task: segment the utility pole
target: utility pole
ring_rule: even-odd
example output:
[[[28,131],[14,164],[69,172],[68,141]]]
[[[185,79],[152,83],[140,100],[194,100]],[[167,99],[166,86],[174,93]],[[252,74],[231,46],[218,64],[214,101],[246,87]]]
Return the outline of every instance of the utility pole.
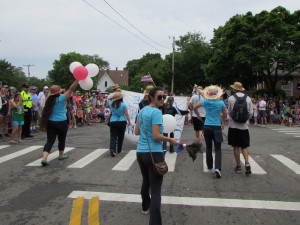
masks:
[[[29,65],[24,65],[22,66],[27,66],[28,68],[28,81],[30,78],[30,67],[33,66],[35,65],[33,65],[27,64]]]
[[[173,37],[173,41],[172,46],[173,50],[172,61],[172,78],[171,89],[171,93],[173,93],[174,87],[174,64],[175,50],[175,37]]]

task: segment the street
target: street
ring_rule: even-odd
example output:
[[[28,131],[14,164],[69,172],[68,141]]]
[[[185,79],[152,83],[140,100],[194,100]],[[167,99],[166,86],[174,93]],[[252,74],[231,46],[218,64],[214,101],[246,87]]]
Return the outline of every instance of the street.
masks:
[[[0,142],[0,221],[0,225],[45,224],[62,225],[69,224],[72,217],[83,224],[88,224],[89,216],[89,210],[95,210],[101,224],[127,225],[131,224],[142,225],[148,224],[149,216],[141,214],[141,199],[139,194],[142,180],[135,153],[136,146],[125,139],[123,146],[123,153],[112,158],[109,153],[109,127],[103,124],[92,124],[94,125],[69,129],[66,144],[69,159],[62,161],[57,160],[57,141],[53,147],[49,159],[52,165],[45,167],[40,166],[43,146],[46,141],[46,133],[33,133],[34,138],[26,138],[22,144],[8,145],[8,139],[3,138]],[[223,130],[224,140],[222,147],[222,179],[217,179],[207,171],[203,154],[198,154],[194,163],[184,150],[178,154],[166,153],[166,160],[169,166],[169,171],[164,178],[162,190],[162,212],[163,224],[173,225],[224,224],[300,224],[300,152],[299,148],[300,140],[300,127],[288,127],[277,125],[258,126],[250,125],[250,163],[252,167],[252,175],[246,177],[244,166],[242,174],[236,174],[233,170],[235,163],[232,147],[227,145],[227,127]],[[181,142],[192,142],[194,138],[193,126],[184,126]],[[95,196],[99,196],[99,211],[96,203],[88,200]],[[79,196],[85,198],[80,204]],[[83,209],[76,211],[76,206]],[[72,207],[75,211],[71,217]]]

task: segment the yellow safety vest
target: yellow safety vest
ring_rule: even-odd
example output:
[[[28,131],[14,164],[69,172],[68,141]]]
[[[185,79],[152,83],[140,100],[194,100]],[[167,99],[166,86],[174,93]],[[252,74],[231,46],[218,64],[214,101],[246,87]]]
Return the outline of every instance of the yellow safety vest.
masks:
[[[31,108],[32,108],[32,99],[30,93],[28,93],[23,90],[21,93],[22,99],[22,100],[24,107]]]

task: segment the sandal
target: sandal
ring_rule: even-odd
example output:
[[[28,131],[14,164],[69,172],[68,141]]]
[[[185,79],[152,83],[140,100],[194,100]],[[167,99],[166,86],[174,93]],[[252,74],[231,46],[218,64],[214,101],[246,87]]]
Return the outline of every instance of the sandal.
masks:
[[[41,161],[42,166],[45,166],[43,167],[50,165],[50,162],[48,162],[44,160]]]
[[[16,141],[12,140],[10,140],[9,143],[14,143],[12,144],[18,143]]]
[[[58,160],[63,160],[68,158],[70,156],[66,155],[63,155],[61,158],[59,155]]]

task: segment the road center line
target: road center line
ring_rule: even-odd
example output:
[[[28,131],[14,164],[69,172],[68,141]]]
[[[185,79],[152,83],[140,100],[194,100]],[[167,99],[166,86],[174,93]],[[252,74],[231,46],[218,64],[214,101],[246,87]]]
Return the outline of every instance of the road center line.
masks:
[[[164,196],[162,196],[162,204],[178,205],[189,206],[217,207],[240,208],[262,209],[273,210],[299,211],[300,211],[300,202],[289,202],[279,201],[257,200],[229,199],[221,198],[210,198],[188,197]],[[98,196],[101,201],[125,202],[134,203],[141,203],[141,196],[136,194],[114,193],[101,192],[79,191],[73,191],[67,198],[72,198],[83,197],[86,199],[90,199],[93,197]]]
[[[70,221],[69,225],[80,225],[81,223],[82,207],[83,209],[84,198],[82,197],[77,197],[79,198],[75,198],[77,199],[73,201],[73,205],[71,214]]]

